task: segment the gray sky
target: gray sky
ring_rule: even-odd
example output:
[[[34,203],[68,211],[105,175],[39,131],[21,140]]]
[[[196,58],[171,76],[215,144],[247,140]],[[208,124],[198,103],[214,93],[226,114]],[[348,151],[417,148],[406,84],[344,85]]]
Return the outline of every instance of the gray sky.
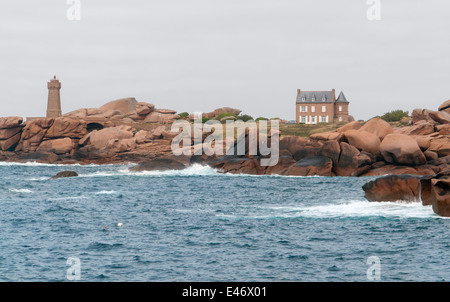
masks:
[[[294,119],[296,90],[343,90],[350,103],[350,113],[357,119],[367,119],[395,109],[412,110],[416,108],[436,109],[444,101],[450,98],[449,74],[450,70],[450,0],[381,0],[381,21],[369,21],[366,16],[369,6],[365,0],[290,0],[185,0],[143,1],[81,0],[81,21],[69,21],[66,14],[70,6],[63,0],[1,0],[0,5],[0,116],[45,116],[47,100],[47,82],[55,73],[62,83],[61,95],[63,113],[85,107],[98,107],[109,101],[125,97],[131,97],[180,112],[210,111],[223,106],[235,107],[250,115]]]

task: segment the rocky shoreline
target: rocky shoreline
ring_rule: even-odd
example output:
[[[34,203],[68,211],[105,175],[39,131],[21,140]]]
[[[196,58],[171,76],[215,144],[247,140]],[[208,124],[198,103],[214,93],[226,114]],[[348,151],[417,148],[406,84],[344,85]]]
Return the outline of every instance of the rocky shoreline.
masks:
[[[171,123],[181,117],[172,109],[156,109],[154,105],[137,101],[132,97],[111,102],[99,108],[79,109],[58,118],[34,118],[24,122],[22,117],[10,117],[0,118],[0,161],[55,163],[62,164],[110,164],[137,163],[135,170],[181,169],[193,163],[205,164],[225,173],[240,173],[257,175],[330,176],[352,177],[396,175],[414,175],[408,182],[401,178],[389,178],[381,180],[404,189],[400,199],[411,200],[411,196],[431,204],[441,204],[432,208],[441,216],[450,216],[450,209],[446,210],[450,201],[449,195],[450,141],[450,100],[443,103],[437,111],[417,109],[412,112],[411,123],[407,126],[395,128],[377,117],[366,122],[353,121],[333,131],[313,134],[308,139],[295,136],[284,136],[280,131],[271,131],[268,136],[269,144],[273,134],[279,137],[279,159],[277,164],[272,166],[261,166],[260,159],[268,157],[261,155],[259,148],[256,155],[249,155],[249,131],[233,141],[235,147],[241,139],[245,141],[245,155],[192,155],[174,156],[171,149],[172,140],[179,134],[170,131]],[[392,188],[384,193],[372,194],[368,191],[381,187],[375,184],[365,187],[367,199],[376,201],[386,194],[385,200],[397,199]],[[227,112],[239,114],[241,110],[225,107],[206,114],[207,118],[216,118]],[[199,148],[206,148],[204,140],[211,132],[201,132],[201,143],[191,140],[191,146],[184,146],[193,152]],[[415,181],[419,183],[420,194],[410,188],[410,184]],[[431,192],[427,198],[423,195],[426,187]],[[195,117],[187,115],[186,120],[192,122]]]

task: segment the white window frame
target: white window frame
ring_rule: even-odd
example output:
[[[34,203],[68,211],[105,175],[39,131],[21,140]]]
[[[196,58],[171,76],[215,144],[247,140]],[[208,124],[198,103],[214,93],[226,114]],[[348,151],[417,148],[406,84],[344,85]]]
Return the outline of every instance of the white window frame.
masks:
[[[311,106],[311,112],[314,113],[315,111],[315,106],[313,106],[315,105]]]
[[[320,122],[323,123],[327,122],[327,117],[325,116],[320,116]]]
[[[342,112],[343,108],[342,106],[339,106],[338,110],[339,108],[339,112]]]
[[[326,112],[326,106],[322,106],[322,111],[323,113]]]
[[[306,117],[304,116],[300,116],[300,122],[302,123],[306,123]]]

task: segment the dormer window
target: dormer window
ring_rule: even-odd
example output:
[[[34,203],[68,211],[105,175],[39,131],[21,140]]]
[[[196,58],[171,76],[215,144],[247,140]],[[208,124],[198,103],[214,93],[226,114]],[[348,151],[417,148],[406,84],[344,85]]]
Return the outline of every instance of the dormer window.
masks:
[[[311,101],[314,102],[316,101],[315,95],[314,97],[313,95]]]
[[[326,97],[324,95],[322,98],[322,102],[325,102],[326,101]]]
[[[302,96],[301,101],[304,102],[306,101],[306,97],[304,96]]]

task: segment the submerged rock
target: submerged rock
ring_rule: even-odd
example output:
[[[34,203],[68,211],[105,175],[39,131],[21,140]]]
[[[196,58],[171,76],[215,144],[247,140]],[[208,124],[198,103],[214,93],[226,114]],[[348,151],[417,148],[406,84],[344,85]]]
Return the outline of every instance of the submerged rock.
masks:
[[[50,178],[51,179],[63,178],[70,177],[76,177],[79,175],[74,171],[63,171],[56,174],[56,175]]]
[[[180,156],[180,160],[169,157],[164,157],[166,158],[155,158],[141,163],[136,166],[130,168],[130,171],[152,171],[177,170],[181,170],[187,168],[188,164],[183,161]]]

